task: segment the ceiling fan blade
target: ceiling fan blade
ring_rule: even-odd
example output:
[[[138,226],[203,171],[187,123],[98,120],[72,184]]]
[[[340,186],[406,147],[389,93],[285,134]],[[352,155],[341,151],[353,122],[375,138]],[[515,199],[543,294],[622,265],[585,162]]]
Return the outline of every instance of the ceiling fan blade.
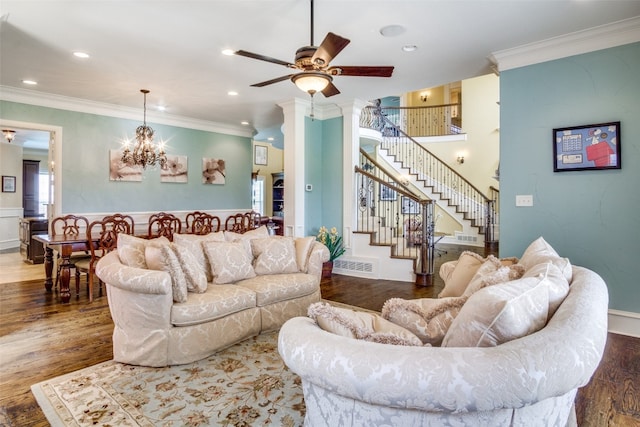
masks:
[[[284,61],[266,56],[246,51],[242,50],[239,50],[234,52],[235,55],[243,56],[246,57],[259,60],[273,63],[285,66],[291,68],[297,68],[294,64]]]
[[[312,63],[321,66],[327,66],[333,58],[339,54],[351,41],[333,33],[329,32],[316,51],[312,58]]]
[[[339,94],[340,92],[335,85],[331,82],[329,82],[329,84],[321,91],[324,96],[326,97],[330,97]]]
[[[394,69],[394,66],[335,66],[328,69],[327,72],[332,75],[353,76],[378,77],[391,77]]]
[[[253,87],[262,87],[275,83],[290,79],[294,74],[289,74],[291,75],[287,75],[276,78],[266,81],[250,85]]]

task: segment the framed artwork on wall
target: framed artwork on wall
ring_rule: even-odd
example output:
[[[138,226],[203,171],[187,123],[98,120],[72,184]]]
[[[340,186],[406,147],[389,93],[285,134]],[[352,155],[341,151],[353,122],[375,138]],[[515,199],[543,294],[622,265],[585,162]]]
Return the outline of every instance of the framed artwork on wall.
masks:
[[[142,175],[143,169],[140,165],[133,166],[122,161],[122,150],[118,149],[118,150],[113,149],[109,151],[110,160],[109,173],[109,177],[110,181],[138,182],[142,182]]]
[[[167,161],[166,168],[161,170],[160,177],[161,182],[186,183],[188,182],[188,157],[179,155],[167,155]]]
[[[4,176],[3,174],[2,179],[2,192],[16,192],[16,177],[14,176]]]
[[[554,172],[588,170],[621,169],[621,151],[620,122],[604,123],[553,129]]]
[[[203,184],[209,184],[224,185],[226,181],[226,170],[225,161],[221,159],[211,158],[202,158],[202,180]]]
[[[379,185],[379,197],[380,201],[395,201],[397,198],[397,192],[390,187],[386,186],[381,183]]]
[[[406,196],[402,196],[401,203],[401,213],[404,214],[419,214],[420,212],[420,204]]]
[[[257,165],[267,165],[268,163],[268,147],[259,145],[254,146],[254,163]]]

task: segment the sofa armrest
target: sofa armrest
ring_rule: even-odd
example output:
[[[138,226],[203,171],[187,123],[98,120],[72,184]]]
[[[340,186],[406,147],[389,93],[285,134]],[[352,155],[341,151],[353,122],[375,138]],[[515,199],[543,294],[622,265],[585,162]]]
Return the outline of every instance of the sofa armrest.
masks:
[[[307,263],[307,273],[316,276],[320,278],[322,271],[322,263],[329,261],[330,256],[328,248],[320,242],[315,241],[312,247]]]
[[[604,351],[608,298],[606,286],[599,276],[584,269],[574,269],[575,278],[568,296],[545,328],[529,336],[491,348],[455,348],[399,346],[375,343],[343,337],[323,331],[309,318],[299,317],[288,320],[280,330],[278,348],[285,364],[303,380],[337,395],[375,405],[417,409],[432,412],[453,412],[486,411],[505,408],[519,408],[548,398],[561,396],[587,383],[598,365]]]
[[[171,278],[167,272],[143,269],[127,266],[121,263],[117,251],[113,251],[99,260],[96,266],[96,275],[107,285],[112,286],[135,293],[144,294],[167,294],[172,295]]]

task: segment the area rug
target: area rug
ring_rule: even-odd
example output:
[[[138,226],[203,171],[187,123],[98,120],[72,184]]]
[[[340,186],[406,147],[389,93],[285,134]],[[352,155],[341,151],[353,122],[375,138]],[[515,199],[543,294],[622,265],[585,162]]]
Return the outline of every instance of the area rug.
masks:
[[[191,364],[162,368],[132,366],[109,361],[36,384],[30,387],[51,426],[196,426],[253,426],[262,425],[285,426],[299,426],[303,424],[305,408],[299,377],[287,369],[277,351],[277,331],[248,339],[208,358]]]

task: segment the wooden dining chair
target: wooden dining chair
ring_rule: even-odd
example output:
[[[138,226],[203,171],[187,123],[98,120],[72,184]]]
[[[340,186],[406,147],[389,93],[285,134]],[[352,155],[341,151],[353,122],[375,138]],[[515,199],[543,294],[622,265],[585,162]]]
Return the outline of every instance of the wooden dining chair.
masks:
[[[84,234],[88,227],[89,223],[86,217],[71,214],[54,218],[51,223],[51,236],[59,235],[70,236]],[[84,260],[87,261],[91,258],[88,246],[85,251],[77,251],[73,253],[70,258],[70,268],[75,269],[76,297],[79,293],[79,286],[81,269],[76,268],[76,263],[80,263]],[[61,268],[60,257],[58,253],[58,261],[57,270],[54,288],[57,289],[59,284]]]
[[[167,238],[171,241],[173,241],[173,233],[182,233],[182,224],[179,218],[172,214],[161,212],[160,213],[151,215],[149,219],[148,232],[148,237],[149,239],[163,236]]]
[[[203,235],[219,231],[221,226],[221,221],[219,217],[202,212],[195,211],[186,215],[185,221],[186,223],[187,233],[199,235]]]
[[[237,233],[243,233],[249,229],[249,221],[248,217],[246,217],[244,213],[238,213],[234,215],[231,215],[226,219],[225,224],[225,230]]]
[[[244,215],[246,219],[245,223],[247,227],[245,231],[258,228],[261,224],[261,216],[258,212],[252,211],[244,214]]]
[[[113,250],[117,249],[117,239],[119,234],[134,234],[134,220],[130,215],[114,214],[103,218],[102,220],[94,221],[87,227],[87,239],[89,242],[91,257],[88,263],[82,262],[80,268],[88,270],[88,284],[89,302],[93,302],[93,283],[95,275],[95,267],[100,258]],[[100,294],[102,289],[102,284],[99,280]]]

